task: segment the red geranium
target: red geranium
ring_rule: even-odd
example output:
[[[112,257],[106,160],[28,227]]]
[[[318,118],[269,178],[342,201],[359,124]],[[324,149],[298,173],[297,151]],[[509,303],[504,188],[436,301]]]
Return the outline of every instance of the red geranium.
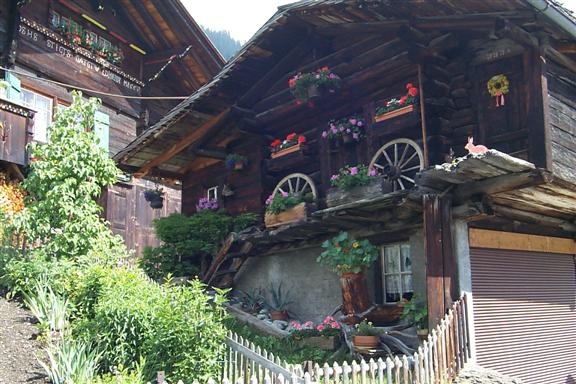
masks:
[[[413,84],[411,83],[407,83],[406,85],[406,89],[409,90],[410,88],[414,88]]]
[[[290,88],[294,88],[295,84],[295,80],[296,79],[293,78],[289,79],[288,83]]]
[[[403,95],[405,96],[403,96],[399,99],[399,103],[400,105],[404,105],[405,104],[407,100],[407,96]]]
[[[277,139],[275,140],[271,143],[271,147],[274,148],[281,144],[282,142],[281,140]]]
[[[286,140],[291,141],[295,139],[296,139],[297,136],[296,133],[293,133],[289,134],[286,138]]]
[[[325,66],[320,69],[324,72],[328,72],[329,71],[329,67]]]
[[[306,141],[306,137],[302,135],[301,134],[298,138],[298,143],[305,143]]]
[[[408,94],[412,97],[413,97],[417,96],[418,92],[417,88],[413,87],[408,89]]]

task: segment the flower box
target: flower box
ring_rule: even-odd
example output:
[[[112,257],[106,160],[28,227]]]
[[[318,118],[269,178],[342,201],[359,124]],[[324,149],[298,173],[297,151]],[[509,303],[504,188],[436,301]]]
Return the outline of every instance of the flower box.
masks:
[[[415,110],[415,106],[416,105],[412,104],[383,114],[375,116],[374,119],[375,122],[379,122],[387,120],[401,115],[413,112]]]
[[[374,181],[367,185],[355,187],[349,190],[344,190],[337,188],[330,188],[327,193],[326,200],[326,205],[329,207],[333,207],[343,205],[349,203],[378,196],[392,191],[392,185],[387,181],[381,177],[376,177]]]
[[[264,219],[266,227],[269,228],[277,227],[282,225],[299,222],[306,219],[308,210],[307,203],[303,202],[285,211],[275,214],[267,212]]]
[[[302,342],[306,345],[311,347],[318,348],[324,350],[333,351],[338,349],[341,344],[341,340],[340,336],[314,336],[310,337],[302,338]]]
[[[287,148],[282,149],[276,152],[271,153],[271,158],[274,159],[285,155],[303,150],[305,146],[305,143],[299,143],[295,145]]]

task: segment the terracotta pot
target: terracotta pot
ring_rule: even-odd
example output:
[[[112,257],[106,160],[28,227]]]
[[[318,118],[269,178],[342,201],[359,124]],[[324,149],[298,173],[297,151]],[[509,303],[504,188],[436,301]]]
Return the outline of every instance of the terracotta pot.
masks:
[[[316,85],[310,85],[307,89],[307,94],[309,99],[312,99],[320,97],[320,90],[318,86]]]
[[[379,336],[362,336],[356,335],[358,336],[353,336],[353,342],[356,347],[367,348],[376,348],[379,346],[380,342]]]
[[[276,320],[286,321],[288,318],[288,313],[285,311],[270,311],[270,314],[271,320],[275,321]]]

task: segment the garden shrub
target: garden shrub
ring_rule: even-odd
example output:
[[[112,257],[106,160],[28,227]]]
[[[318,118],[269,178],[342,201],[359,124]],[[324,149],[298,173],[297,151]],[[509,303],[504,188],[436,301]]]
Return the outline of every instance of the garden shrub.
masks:
[[[155,233],[162,242],[160,247],[144,249],[144,257],[140,260],[140,265],[150,277],[157,279],[165,277],[169,274],[176,276],[191,276],[198,274],[203,258],[209,258],[218,252],[223,242],[230,232],[237,232],[257,223],[257,215],[247,213],[236,216],[231,216],[222,211],[203,210],[189,217],[181,214],[173,214],[167,217],[154,220]]]
[[[156,371],[165,371],[170,380],[180,380],[204,379],[218,374],[223,351],[226,330],[221,321],[225,315],[222,306],[224,298],[219,293],[213,299],[204,292],[205,286],[197,280],[191,282],[189,286],[163,286],[151,281],[139,271],[126,268],[113,268],[103,275],[100,290],[100,297],[94,308],[94,317],[76,323],[76,334],[81,338],[94,341],[101,352],[103,368],[109,369],[115,366],[134,368],[134,360],[140,356],[145,359],[143,371],[148,380],[152,379]]]

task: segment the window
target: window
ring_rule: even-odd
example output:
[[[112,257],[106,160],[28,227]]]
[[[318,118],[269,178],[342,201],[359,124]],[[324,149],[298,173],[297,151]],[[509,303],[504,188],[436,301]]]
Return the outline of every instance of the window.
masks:
[[[398,244],[389,245],[381,247],[381,259],[384,293],[385,302],[397,302],[403,299],[409,300],[413,295],[412,272],[412,265],[410,251],[410,245],[407,243],[400,243]]]
[[[22,89],[22,99],[25,106],[35,111],[36,111],[34,119],[34,140],[41,142],[48,142],[48,128],[52,121],[52,117],[53,101],[51,97],[47,97],[27,89]]]
[[[214,187],[212,187],[207,190],[207,198],[209,202],[217,202],[218,200],[218,187],[216,186]]]

